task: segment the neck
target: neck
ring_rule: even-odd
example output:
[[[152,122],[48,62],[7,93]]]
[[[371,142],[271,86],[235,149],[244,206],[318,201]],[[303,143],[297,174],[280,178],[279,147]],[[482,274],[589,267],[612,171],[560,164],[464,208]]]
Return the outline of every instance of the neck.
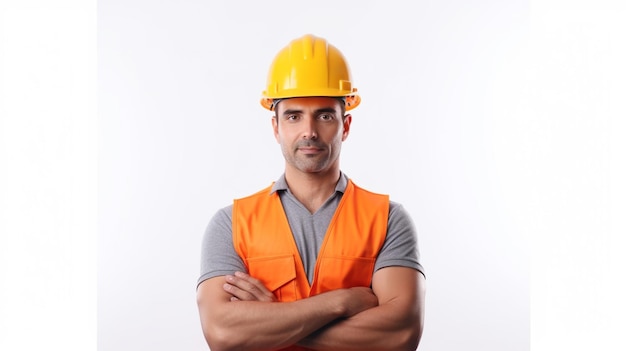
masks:
[[[290,191],[311,213],[315,213],[328,198],[333,194],[340,175],[340,169],[337,167],[325,172],[307,173],[287,168],[285,171],[285,177]]]

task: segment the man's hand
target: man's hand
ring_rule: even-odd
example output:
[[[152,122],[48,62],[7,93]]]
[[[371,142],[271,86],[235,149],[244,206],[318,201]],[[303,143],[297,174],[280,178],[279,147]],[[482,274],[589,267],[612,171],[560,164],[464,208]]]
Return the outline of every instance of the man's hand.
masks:
[[[259,280],[243,272],[235,272],[235,275],[226,275],[226,283],[223,285],[223,289],[232,296],[229,300],[233,301],[249,301],[272,302],[276,302],[277,300],[273,293],[266,288]]]

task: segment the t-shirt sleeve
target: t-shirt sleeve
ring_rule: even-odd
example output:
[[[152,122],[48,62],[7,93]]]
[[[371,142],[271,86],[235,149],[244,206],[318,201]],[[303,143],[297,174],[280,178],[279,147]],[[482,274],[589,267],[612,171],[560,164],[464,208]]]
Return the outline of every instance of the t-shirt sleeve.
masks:
[[[402,205],[390,201],[389,213],[386,239],[376,261],[375,267],[375,271],[385,267],[394,266],[400,266],[413,268],[425,275],[425,272],[420,262],[420,255],[418,245],[416,228],[410,216]]]
[[[198,285],[205,280],[213,277],[231,274],[237,271],[245,272],[246,270],[244,263],[234,249],[232,235],[232,205],[219,210],[211,219],[205,231],[202,241],[200,259],[200,276],[197,282]]]

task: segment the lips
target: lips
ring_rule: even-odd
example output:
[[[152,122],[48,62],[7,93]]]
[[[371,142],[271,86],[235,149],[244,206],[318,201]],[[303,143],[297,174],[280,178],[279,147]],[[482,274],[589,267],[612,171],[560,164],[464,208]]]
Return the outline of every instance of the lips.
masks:
[[[323,149],[315,147],[298,147],[297,151],[298,150],[303,153],[308,154],[313,154],[321,152]]]
[[[304,141],[297,144],[296,145],[296,150],[305,153],[318,153],[324,150],[324,149],[323,145],[318,144],[314,141]]]

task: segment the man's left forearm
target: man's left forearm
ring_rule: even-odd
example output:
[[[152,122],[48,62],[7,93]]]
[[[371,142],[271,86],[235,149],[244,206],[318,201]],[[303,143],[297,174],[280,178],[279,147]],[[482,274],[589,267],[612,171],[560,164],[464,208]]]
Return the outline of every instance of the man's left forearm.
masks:
[[[369,309],[349,318],[338,321],[326,326],[303,339],[298,344],[312,349],[329,350],[415,350],[421,337],[423,326],[423,314],[420,308],[414,307],[410,310],[405,309],[406,304],[398,301],[393,301],[388,303]]]

